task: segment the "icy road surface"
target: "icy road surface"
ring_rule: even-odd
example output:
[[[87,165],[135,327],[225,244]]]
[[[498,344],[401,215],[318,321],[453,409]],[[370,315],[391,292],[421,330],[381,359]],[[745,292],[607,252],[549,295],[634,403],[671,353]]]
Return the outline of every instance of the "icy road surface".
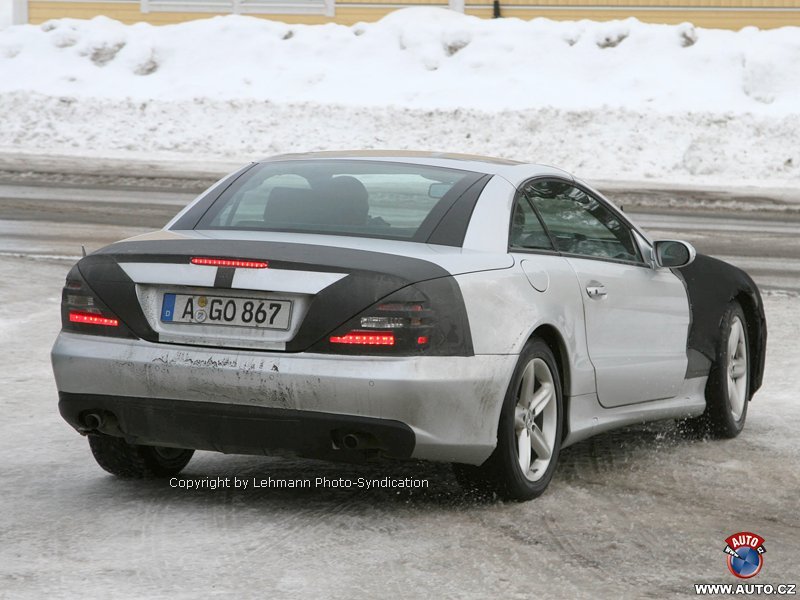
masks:
[[[745,432],[734,441],[703,441],[682,436],[671,422],[628,428],[566,449],[549,491],[537,501],[513,505],[463,495],[446,465],[415,464],[356,467],[293,459],[229,456],[198,452],[182,476],[186,478],[292,479],[414,477],[428,480],[429,488],[410,491],[316,488],[300,490],[250,489],[185,490],[170,487],[167,481],[124,482],[104,473],[93,461],[86,442],[60,419],[48,355],[58,330],[60,290],[71,261],[56,258],[90,239],[100,243],[136,232],[130,227],[30,220],[24,204],[0,206],[2,254],[0,261],[0,403],[4,411],[0,432],[0,599],[66,598],[378,598],[639,598],[694,597],[694,582],[734,582],[725,565],[724,538],[733,533],[750,530],[766,538],[765,567],[755,583],[800,583],[800,437],[800,369],[800,300],[797,295],[770,291],[765,299],[770,330],[765,384],[751,405]],[[92,212],[78,201],[73,210],[59,204],[51,209],[76,222]],[[659,225],[666,230],[679,229],[680,218]],[[768,260],[752,251],[750,260]]]
[[[800,389],[800,303],[795,296],[771,294],[765,299],[771,328],[765,385],[751,405],[745,432],[733,441],[700,441],[682,437],[671,422],[631,428],[567,448],[549,491],[537,502],[507,504],[465,497],[445,465],[420,464],[356,467],[301,460],[197,454],[185,471],[185,478],[415,477],[429,480],[429,489],[413,491],[323,489],[187,490],[171,488],[166,481],[122,481],[104,473],[94,463],[85,440],[69,428],[58,415],[48,353],[59,326],[59,291],[68,266],[65,262],[7,258],[0,262],[0,306],[4,306],[0,329],[3,420],[0,426],[0,598],[186,598],[211,597],[266,598],[535,598],[655,598],[693,595],[693,582],[732,582],[722,550],[727,535],[747,529],[765,537],[768,551],[758,583],[800,582],[799,468]]]

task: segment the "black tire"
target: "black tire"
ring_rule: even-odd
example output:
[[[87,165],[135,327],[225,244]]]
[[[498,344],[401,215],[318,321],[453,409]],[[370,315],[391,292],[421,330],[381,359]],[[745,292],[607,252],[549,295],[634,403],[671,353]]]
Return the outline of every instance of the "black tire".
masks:
[[[124,478],[153,478],[168,477],[176,475],[186,466],[192,457],[194,450],[159,447],[129,444],[122,438],[99,434],[89,434],[89,444],[93,455],[98,465],[111,474]]]
[[[524,347],[506,393],[498,425],[497,447],[489,458],[482,466],[454,465],[454,474],[464,489],[486,492],[493,492],[504,499],[522,501],[538,497],[545,491],[551,480],[558,462],[563,428],[563,404],[562,387],[555,357],[547,344],[542,339],[532,338]],[[549,426],[546,430],[552,434],[554,426],[555,437],[547,466],[534,475],[534,480],[523,474],[518,446],[516,414],[524,372],[530,363],[536,359],[543,361],[550,373],[554,395],[548,403],[552,402],[555,410],[554,424],[552,410],[546,407]],[[536,419],[545,418],[542,412]],[[538,421],[541,432],[545,428]]]
[[[748,337],[746,316],[738,302],[732,301],[725,309],[720,322],[721,335],[714,362],[710,371],[705,391],[706,403],[706,411],[699,417],[688,421],[691,430],[702,435],[720,438],[733,438],[739,435],[745,424],[750,396],[750,347]],[[736,383],[734,389],[730,389],[731,361],[729,346],[731,334],[737,320],[741,325],[744,342],[744,367],[743,397],[737,393]]]

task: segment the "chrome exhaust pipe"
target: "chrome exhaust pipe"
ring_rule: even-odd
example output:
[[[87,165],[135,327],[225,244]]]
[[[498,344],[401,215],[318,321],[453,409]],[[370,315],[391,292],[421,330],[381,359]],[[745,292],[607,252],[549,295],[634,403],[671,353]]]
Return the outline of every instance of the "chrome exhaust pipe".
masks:
[[[98,430],[103,426],[104,422],[104,418],[100,414],[94,413],[89,413],[83,417],[83,425],[89,430]]]
[[[360,442],[359,435],[351,433],[345,435],[342,439],[342,443],[345,448],[353,450],[359,448]]]

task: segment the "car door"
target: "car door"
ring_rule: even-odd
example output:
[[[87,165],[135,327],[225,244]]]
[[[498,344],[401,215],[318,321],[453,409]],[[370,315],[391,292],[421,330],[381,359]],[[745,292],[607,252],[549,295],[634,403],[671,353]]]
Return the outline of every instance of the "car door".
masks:
[[[508,250],[515,262],[514,270],[528,282],[519,298],[523,302],[516,315],[522,327],[548,325],[555,327],[564,337],[571,364],[569,377],[565,383],[565,396],[576,396],[593,393],[596,388],[594,371],[588,356],[584,323],[584,311],[577,279],[567,259],[559,254],[531,204],[523,194],[517,192],[514,202],[508,240]],[[506,287],[504,294],[510,292]]]
[[[611,407],[672,397],[677,394],[684,379],[687,366],[686,346],[691,313],[683,281],[667,269],[654,269],[643,259],[632,230],[617,211],[585,190],[568,182],[552,179],[540,179],[528,183],[523,190],[545,225],[555,247],[566,259],[578,279],[584,308],[586,334],[589,356],[594,367],[598,399],[603,406]]]

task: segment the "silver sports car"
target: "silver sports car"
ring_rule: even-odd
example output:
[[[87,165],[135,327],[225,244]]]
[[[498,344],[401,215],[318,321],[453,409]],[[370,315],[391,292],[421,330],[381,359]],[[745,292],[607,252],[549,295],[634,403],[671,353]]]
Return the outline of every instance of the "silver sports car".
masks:
[[[163,230],[118,242],[82,258],[68,274],[62,300],[62,330],[51,352],[62,417],[88,439],[95,459],[108,472],[129,477],[176,475],[197,449],[254,454],[285,452],[329,460],[418,459],[452,462],[459,480],[517,500],[541,495],[551,479],[562,448],[600,432],[648,420],[679,419],[692,429],[721,437],[735,437],[744,426],[749,400],[761,384],[767,328],[759,291],[748,275],[679,241],[654,241],[601,194],[561,169],[460,154],[362,152],[280,156],[248,165],[218,182],[177,215]]]

